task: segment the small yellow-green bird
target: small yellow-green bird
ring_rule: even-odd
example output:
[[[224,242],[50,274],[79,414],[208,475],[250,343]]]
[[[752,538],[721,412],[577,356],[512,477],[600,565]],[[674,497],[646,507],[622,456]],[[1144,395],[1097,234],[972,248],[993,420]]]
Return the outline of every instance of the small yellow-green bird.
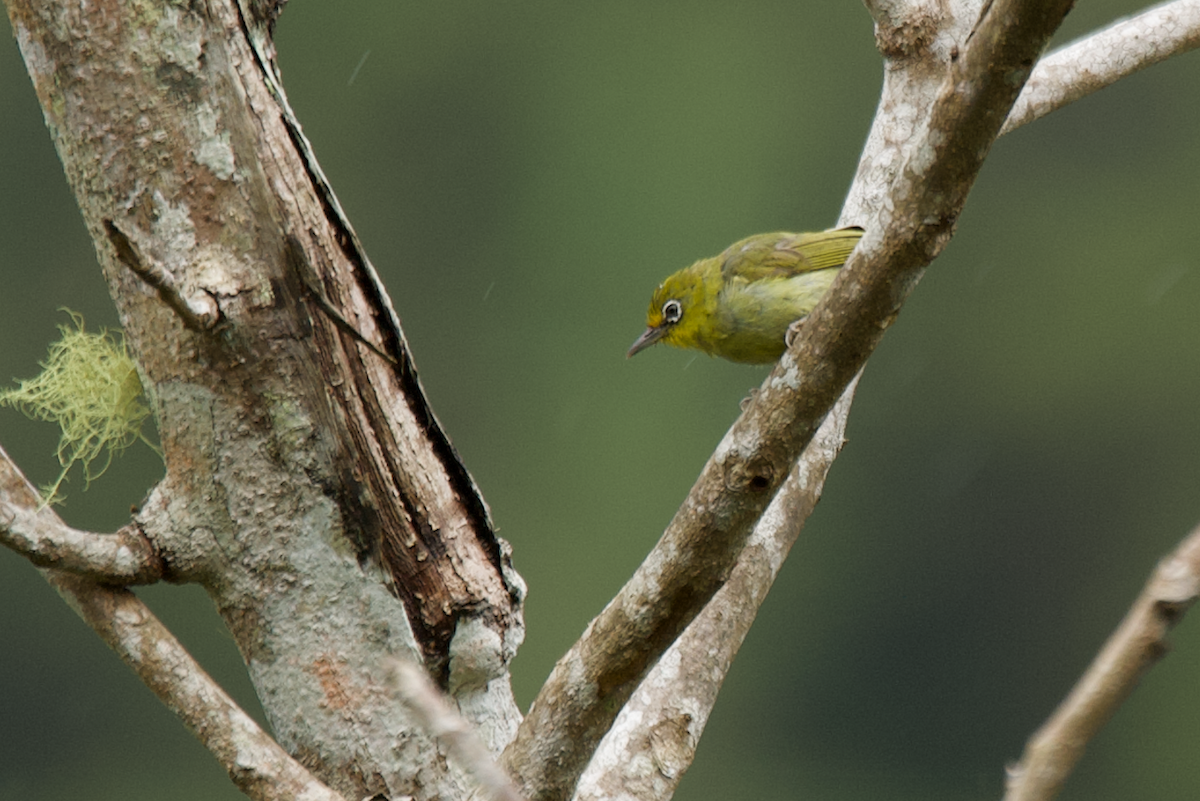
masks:
[[[792,324],[808,315],[831,285],[837,273],[863,235],[863,228],[851,227],[818,232],[797,234],[781,232],[755,235],[735,243],[718,256],[704,259],[667,277],[654,292],[647,314],[647,330],[630,346],[628,358],[658,342],[681,348],[692,348],[739,363],[768,363],[776,360],[785,352],[787,331]]]

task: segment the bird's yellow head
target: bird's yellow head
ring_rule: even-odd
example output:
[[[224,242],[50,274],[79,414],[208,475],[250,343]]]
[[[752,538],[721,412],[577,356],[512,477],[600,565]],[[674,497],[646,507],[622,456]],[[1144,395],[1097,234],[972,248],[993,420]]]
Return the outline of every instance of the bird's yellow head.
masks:
[[[707,326],[711,326],[721,281],[719,268],[715,259],[704,259],[667,277],[653,294],[647,313],[647,330],[633,343],[626,356],[630,357],[658,342],[681,348],[698,348],[708,350],[704,346],[708,339]]]
[[[863,228],[850,227],[819,232],[797,234],[782,232],[756,235],[736,242],[717,257],[703,259],[667,278],[654,292],[647,314],[647,328],[627,352],[630,357],[660,341],[675,347],[695,349],[736,362],[763,364],[777,360],[786,348],[789,328],[810,313],[833,282],[835,275],[863,236]]]

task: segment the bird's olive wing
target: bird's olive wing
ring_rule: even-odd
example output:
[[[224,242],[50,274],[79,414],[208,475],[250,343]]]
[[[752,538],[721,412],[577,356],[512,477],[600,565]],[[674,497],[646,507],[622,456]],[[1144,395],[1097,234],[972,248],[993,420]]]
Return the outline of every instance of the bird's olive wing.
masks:
[[[771,278],[786,278],[800,273],[839,267],[844,263],[862,236],[864,229],[853,227],[820,232],[796,234],[786,233],[761,234],[742,240],[729,247],[723,255],[722,272],[726,278],[753,281]]]

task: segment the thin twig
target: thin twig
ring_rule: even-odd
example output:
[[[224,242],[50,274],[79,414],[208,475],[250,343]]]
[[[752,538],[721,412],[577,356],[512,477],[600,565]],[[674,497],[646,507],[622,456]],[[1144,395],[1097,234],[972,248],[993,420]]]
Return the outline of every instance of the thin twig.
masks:
[[[136,243],[118,227],[113,220],[105,219],[104,224],[106,234],[120,261],[142,280],[156,291],[165,304],[173,310],[187,328],[196,331],[204,331],[213,328],[221,318],[220,309],[215,299],[207,293],[200,292],[191,297],[185,297],[173,277],[164,266],[153,259],[143,255]]]
[[[1020,762],[1009,768],[1005,801],[1048,801],[1057,795],[1088,744],[1133,690],[1141,678],[1168,650],[1167,633],[1179,621],[1200,592],[1200,526],[1187,536],[1170,556],[1161,561],[1127,615],[1061,705],[1029,741]]]
[[[525,801],[507,776],[497,765],[473,726],[448,704],[439,689],[421,668],[411,661],[394,658],[388,666],[393,690],[415,715],[427,732],[449,751],[452,757],[477,781],[488,797],[497,801]]]
[[[1001,131],[1002,135],[1113,83],[1126,76],[1178,54],[1200,47],[1200,0],[1173,0],[1145,11],[1052,52],[1039,61]]]
[[[57,514],[43,504],[39,496],[5,451],[0,446],[0,543],[23,555],[39,567],[63,570],[101,582],[116,584],[149,584],[162,579],[164,565],[150,542],[135,525],[129,525],[112,534],[103,534],[78,530],[67,526]]]

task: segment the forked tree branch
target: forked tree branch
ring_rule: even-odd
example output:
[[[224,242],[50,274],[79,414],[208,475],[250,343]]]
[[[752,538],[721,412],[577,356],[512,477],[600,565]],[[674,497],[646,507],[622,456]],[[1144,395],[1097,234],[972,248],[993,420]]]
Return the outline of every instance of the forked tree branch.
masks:
[[[1181,619],[1200,593],[1200,527],[1196,527],[1181,543],[1176,550],[1160,563],[1127,615],[1061,705],[1029,741],[1020,762],[1009,769],[1005,801],[1048,801],[1056,796],[1088,744],[1133,690],[1141,678],[1168,650],[1167,634]]]
[[[818,500],[825,476],[839,450],[854,385],[850,385],[796,466],[807,481],[788,480],[761,520],[729,580],[649,674],[615,722],[580,781],[575,799],[603,799],[625,788],[644,799],[669,798],[692,760],[710,710],[733,659],[784,557]],[[1001,132],[1006,133],[1137,70],[1194,47],[1200,40],[1200,0],[1176,0],[1099,31],[1040,59]],[[887,30],[889,24],[900,31],[931,30],[913,24],[912,4],[889,8],[880,19],[881,44],[903,42],[903,36]],[[1089,65],[1087,69],[1071,67],[1076,56]],[[1057,98],[1053,104],[1042,102],[1046,97]]]
[[[931,123],[944,145],[929,159],[914,151],[897,183],[889,211],[868,222],[870,235],[836,291],[806,328],[806,336],[764,384],[763,391],[721,445],[652,557],[558,666],[521,733],[524,741],[505,756],[538,797],[564,797],[615,713],[659,655],[730,575],[730,582],[690,631],[661,667],[682,672],[687,649],[711,643],[711,624],[748,626],[783,556],[819,493],[827,462],[817,475],[808,461],[808,483],[789,481],[772,502],[774,511],[797,503],[801,510],[792,514],[768,511],[746,548],[748,531],[844,384],[862,365],[925,265],[943,246],[1010,99],[990,78],[1022,77],[1069,3],[1061,0],[1045,8],[1012,0],[991,7],[953,71]],[[128,583],[158,580],[162,568],[151,547],[135,528],[104,536],[70,529],[55,515],[10,501],[9,480],[26,483],[0,450],[0,540],[40,565],[78,574],[50,573],[50,581],[210,748],[251,797],[340,798],[295,763],[214,684],[130,592],[99,587],[93,581]],[[1050,55],[1039,64],[1003,129],[1004,133],[1149,64],[1198,44],[1200,0],[1176,0]],[[660,705],[658,726],[640,725],[659,773],[674,763],[686,767],[712,701],[707,697],[694,707]],[[728,638],[720,675],[705,688],[684,684],[659,697],[690,698],[716,691],[741,634]],[[804,451],[831,460],[840,444],[840,427]],[[1073,59],[1088,63],[1100,51],[1115,53],[1113,69],[1073,68]],[[844,409],[825,418],[844,424]],[[777,538],[768,546],[763,537],[772,529]]]
[[[270,25],[281,4],[272,0],[210,0],[200,3],[151,3],[154,13],[129,3],[4,1],[66,176],[90,233],[142,380],[160,423],[166,475],[148,495],[137,521],[176,580],[202,584],[222,615],[279,739],[346,797],[459,797],[463,783],[402,705],[389,702],[379,665],[387,655],[404,654],[421,662],[459,699],[490,742],[505,741],[517,724],[507,665],[523,635],[522,590],[475,485],[428,405],[391,301],[315,160],[280,86]],[[150,686],[172,693],[175,663],[137,652],[108,613],[142,616],[132,595],[115,593],[79,603]],[[189,717],[226,765],[240,739],[241,717]],[[139,573],[72,554],[107,581]],[[169,702],[189,714],[181,696]]]
[[[867,233],[830,292],[808,318],[802,332],[714,453],[687,499],[646,561],[555,667],[503,757],[508,768],[530,798],[561,799],[569,797],[594,748],[651,666],[704,606],[728,576],[752,528],[844,388],[863,365],[930,260],[945,245],[980,166],[1041,51],[1071,5],[1071,1],[999,0],[988,5],[957,61],[953,63],[929,118],[928,135],[914,145],[885,205],[866,223]]]
[[[1054,51],[1040,60],[1001,132],[1006,133],[1109,85],[1126,76],[1171,57],[1200,46],[1200,0],[1171,0]]]

